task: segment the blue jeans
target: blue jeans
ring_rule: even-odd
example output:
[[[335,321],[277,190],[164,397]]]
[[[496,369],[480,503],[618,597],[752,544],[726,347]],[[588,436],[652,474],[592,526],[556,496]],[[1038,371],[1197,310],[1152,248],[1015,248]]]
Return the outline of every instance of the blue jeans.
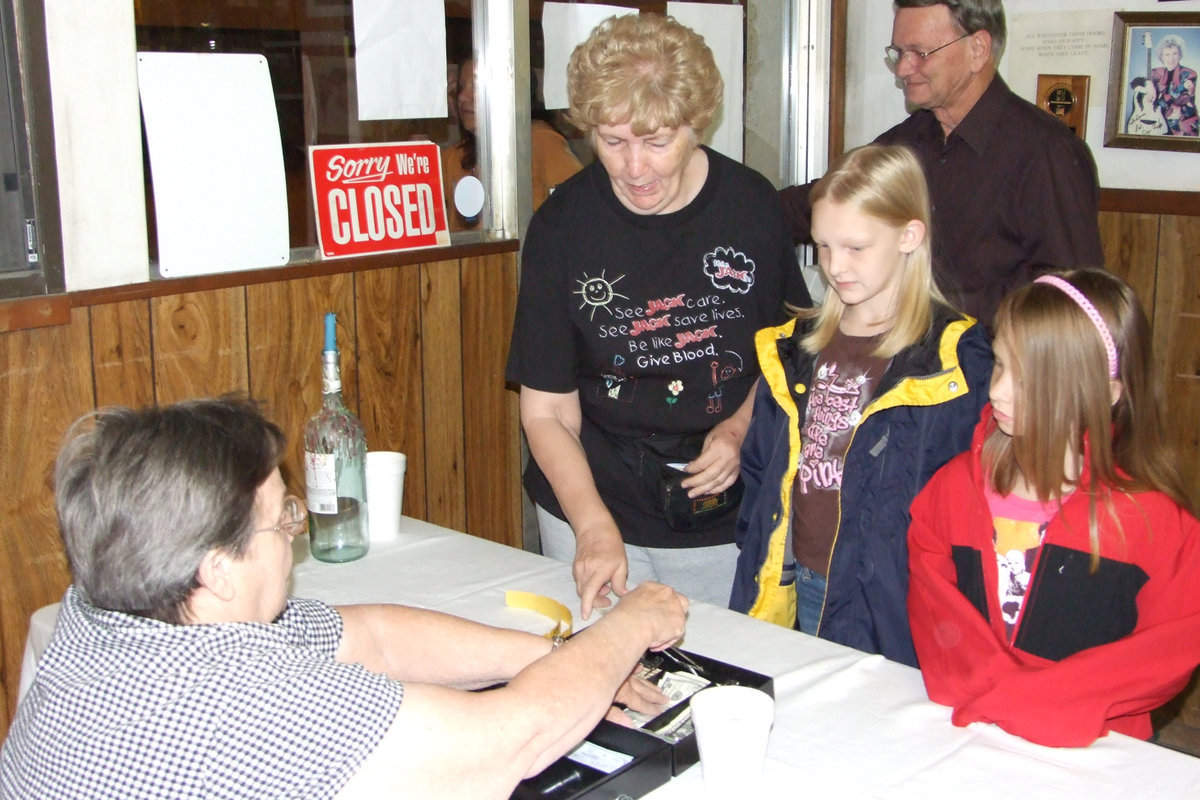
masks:
[[[827,582],[824,577],[808,568],[797,565],[795,582],[798,602],[797,609],[797,627],[801,632],[816,636],[824,602]]]

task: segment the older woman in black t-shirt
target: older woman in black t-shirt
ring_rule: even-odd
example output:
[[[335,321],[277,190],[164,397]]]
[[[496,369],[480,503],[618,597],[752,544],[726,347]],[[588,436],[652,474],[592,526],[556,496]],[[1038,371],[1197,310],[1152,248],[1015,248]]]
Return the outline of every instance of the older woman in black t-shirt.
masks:
[[[749,402],[758,373],[753,341],[756,330],[783,320],[783,302],[808,303],[775,191],[763,177],[699,143],[719,107],[724,87],[711,52],[698,35],[669,17],[636,14],[606,19],[573,54],[568,69],[569,119],[589,135],[599,160],[563,184],[534,215],[523,249],[521,287],[507,375],[521,387],[521,417],[533,457],[524,484],[537,506],[544,554],[572,563],[584,617],[635,582],[649,579],[668,583],[695,599],[726,604],[737,554],[733,542],[740,446],[749,420]]]

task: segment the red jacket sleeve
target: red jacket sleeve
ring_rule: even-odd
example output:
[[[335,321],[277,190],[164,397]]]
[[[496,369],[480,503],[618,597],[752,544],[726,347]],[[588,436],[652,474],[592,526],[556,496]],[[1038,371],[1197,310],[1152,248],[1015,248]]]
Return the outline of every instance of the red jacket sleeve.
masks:
[[[1020,663],[991,628],[988,622],[959,590],[949,533],[952,523],[974,531],[982,523],[990,530],[991,520],[979,518],[979,509],[962,496],[962,489],[973,491],[965,479],[967,453],[945,465],[914,500],[908,537],[910,576],[908,603],[911,630],[924,681],[930,698],[936,702],[956,708],[990,689],[998,676],[1020,668]],[[953,514],[953,523],[945,518]]]

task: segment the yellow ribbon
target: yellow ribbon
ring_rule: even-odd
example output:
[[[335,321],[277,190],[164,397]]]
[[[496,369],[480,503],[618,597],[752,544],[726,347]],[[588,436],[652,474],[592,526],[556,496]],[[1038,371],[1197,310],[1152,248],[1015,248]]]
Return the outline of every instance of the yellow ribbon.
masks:
[[[573,622],[572,612],[564,605],[549,597],[528,592],[506,590],[506,605],[511,608],[531,610],[549,619],[555,623],[554,627],[543,636],[549,639],[553,639],[557,637],[567,637],[571,635]]]

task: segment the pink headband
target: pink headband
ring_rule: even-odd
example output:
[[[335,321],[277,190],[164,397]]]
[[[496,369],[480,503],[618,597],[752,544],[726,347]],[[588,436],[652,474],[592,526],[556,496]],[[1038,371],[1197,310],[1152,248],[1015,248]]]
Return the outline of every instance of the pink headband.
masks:
[[[1111,332],[1098,311],[1085,295],[1069,282],[1057,276],[1051,275],[1043,275],[1035,279],[1034,283],[1049,284],[1059,289],[1069,296],[1084,312],[1093,323],[1103,342],[1106,351],[1110,378],[1116,378],[1118,374],[1118,359],[1117,350]]]

